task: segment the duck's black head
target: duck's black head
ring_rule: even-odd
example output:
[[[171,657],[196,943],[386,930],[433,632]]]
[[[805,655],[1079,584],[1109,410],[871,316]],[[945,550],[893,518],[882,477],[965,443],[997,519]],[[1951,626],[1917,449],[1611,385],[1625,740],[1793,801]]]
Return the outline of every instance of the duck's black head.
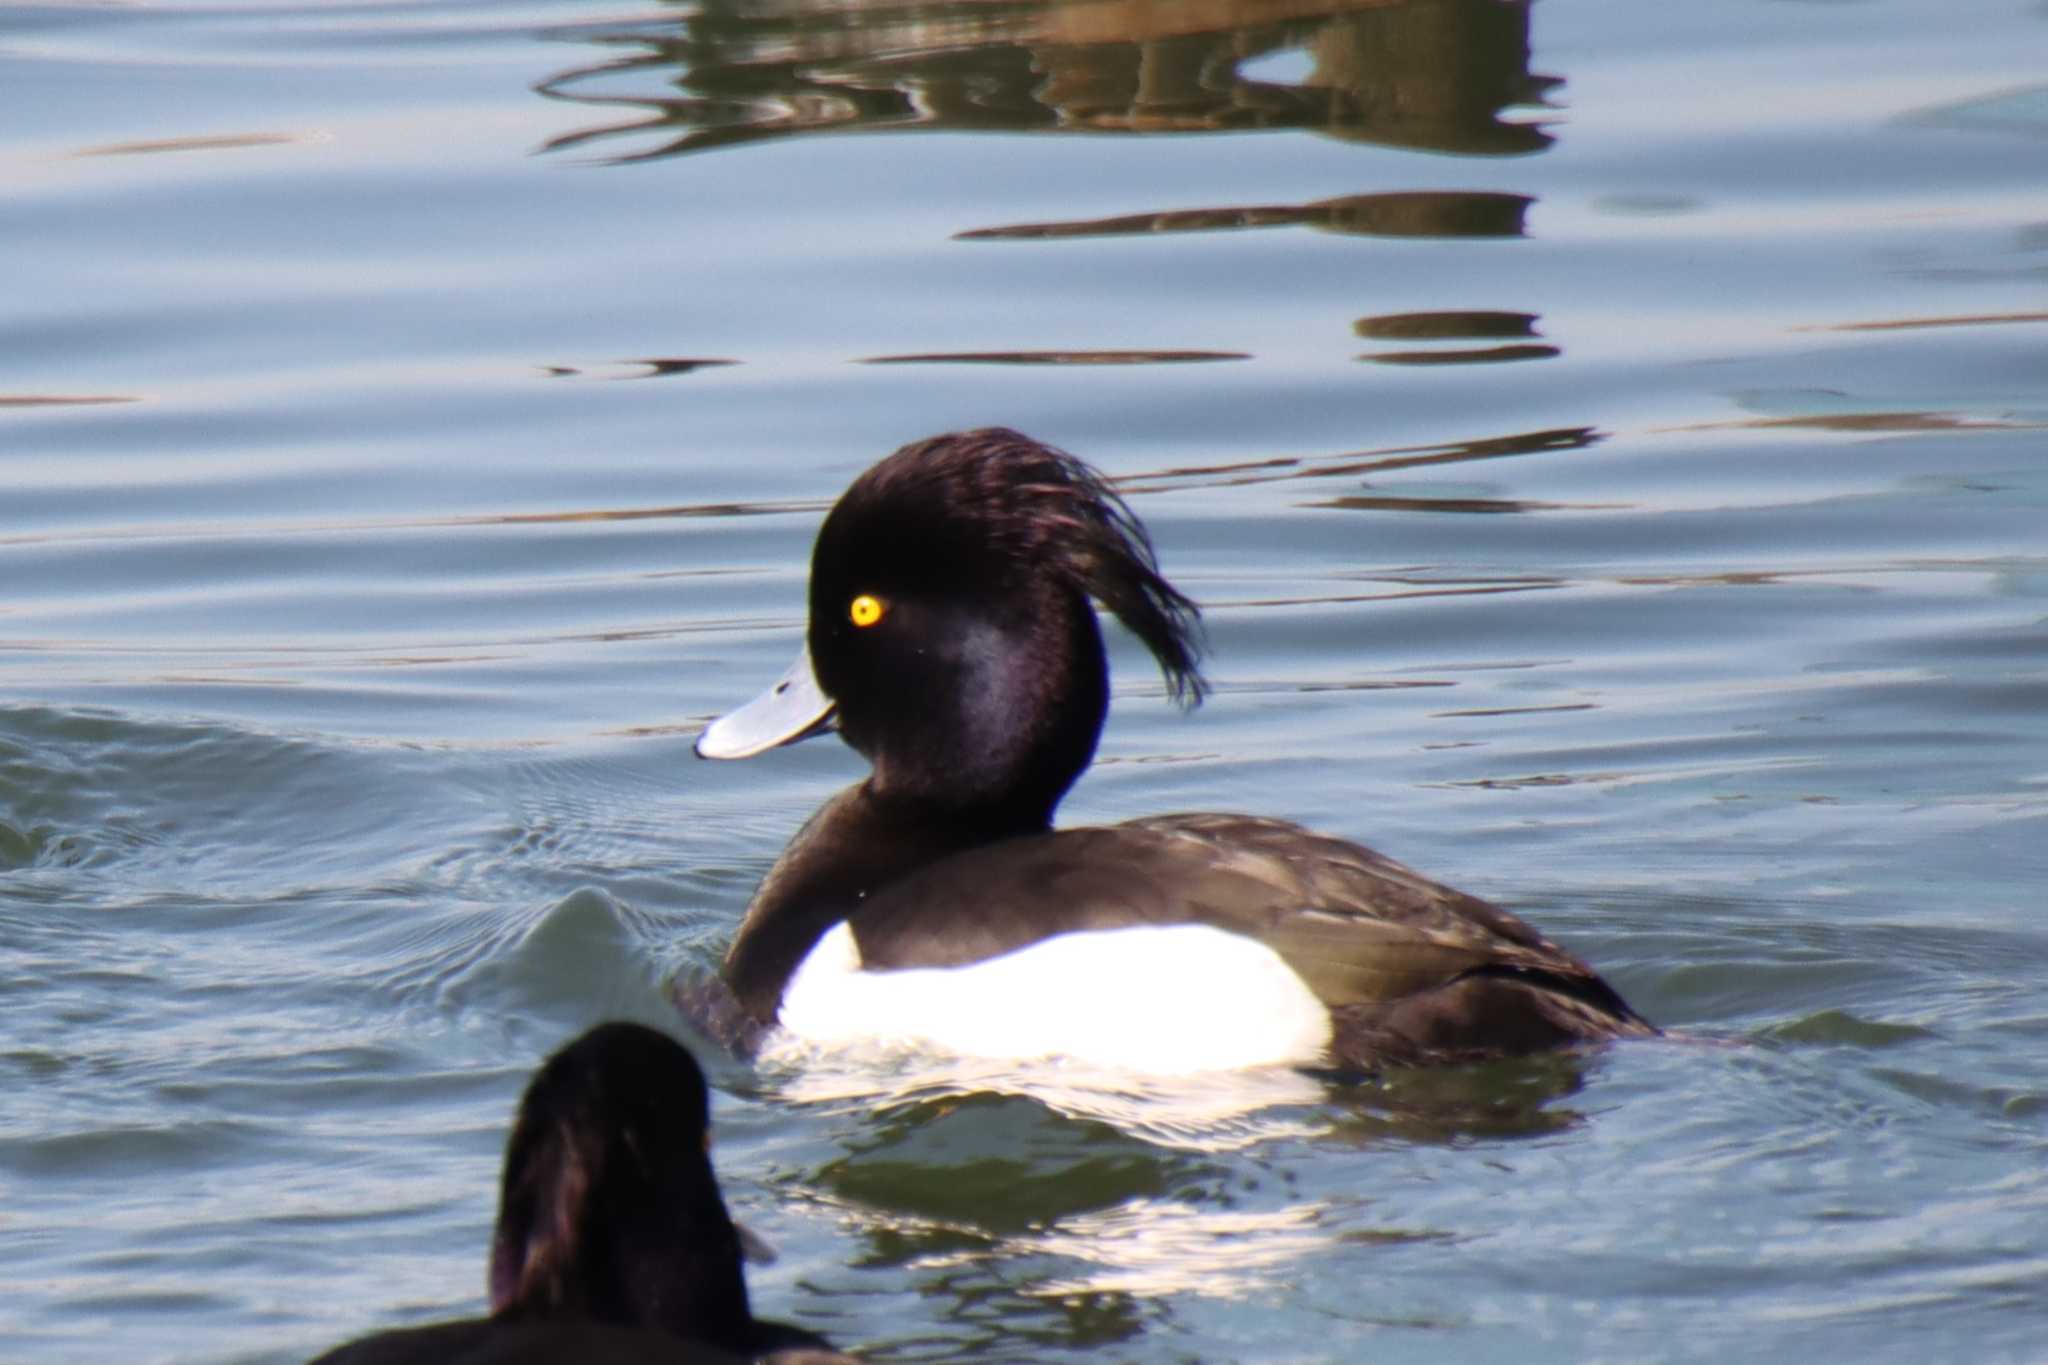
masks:
[[[744,1284],[739,1236],[723,1204],[707,1155],[708,1094],[702,1073],[686,1048],[652,1029],[613,1022],[585,1033],[547,1060],[525,1092],[507,1150],[489,1275],[493,1312],[502,1318],[592,1321],[652,1328],[740,1350],[749,1347],[754,1329]]]
[[[1091,598],[1104,604],[1152,650],[1176,700],[1200,699],[1198,609],[1159,574],[1147,532],[1100,475],[1077,459],[1008,429],[986,429],[931,438],[902,448],[861,475],[831,510],[817,537],[811,566],[808,648],[817,683],[834,705],[842,737],[875,765],[869,788],[880,796],[925,801],[1005,827],[1045,825],[1060,797],[1091,759],[1108,705],[1107,666]]]

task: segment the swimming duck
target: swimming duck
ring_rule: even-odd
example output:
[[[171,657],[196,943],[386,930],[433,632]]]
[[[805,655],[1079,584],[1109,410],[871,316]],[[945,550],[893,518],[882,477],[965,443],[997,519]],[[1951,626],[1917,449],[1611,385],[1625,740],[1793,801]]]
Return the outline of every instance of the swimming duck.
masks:
[[[708,1093],[702,1073],[687,1049],[653,1029],[630,1023],[608,1023],[584,1033],[547,1060],[526,1089],[507,1148],[489,1274],[492,1315],[381,1333],[327,1352],[313,1365],[491,1365],[575,1361],[582,1365],[715,1365],[759,1359],[782,1365],[853,1365],[814,1333],[752,1317],[742,1270],[740,1234],[726,1212],[708,1157]]]
[[[1051,1055],[1162,1074],[1275,1064],[1350,1072],[1477,1060],[1657,1033],[1588,965],[1503,909],[1440,884],[1368,848],[1276,819],[1236,814],[1163,814],[1109,826],[1053,829],[1055,807],[1092,758],[1109,704],[1107,662],[1093,598],[1152,652],[1175,699],[1192,706],[1204,695],[1198,607],[1161,575],[1146,529],[1100,474],[1076,458],[1006,428],[939,435],[904,447],[861,474],[826,516],[812,553],[806,650],[761,697],[711,723],[694,746],[702,758],[740,759],[835,727],[873,771],[826,803],[793,839],[756,891],[714,984],[678,988],[686,1011],[742,1050],[782,1032],[829,1045],[874,1039],[994,1057]]]

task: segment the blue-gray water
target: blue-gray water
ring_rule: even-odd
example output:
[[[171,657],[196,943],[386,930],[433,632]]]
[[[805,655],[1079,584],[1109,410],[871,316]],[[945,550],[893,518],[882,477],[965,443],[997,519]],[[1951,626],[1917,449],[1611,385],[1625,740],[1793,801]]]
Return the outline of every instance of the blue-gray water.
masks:
[[[1184,717],[1121,639],[1114,719],[1069,822],[1199,807],[1267,811],[1356,838],[1526,913],[1692,1042],[1302,1096],[1187,1134],[1132,1097],[1120,1123],[1027,1098],[906,1086],[879,1099],[712,1057],[728,1194],[783,1258],[754,1274],[757,1306],[886,1360],[2040,1359],[2048,1355],[2048,850],[2048,14],[2036,3],[1229,3],[590,5],[425,3],[7,5],[0,21],[0,1355],[8,1359],[289,1361],[371,1328],[477,1309],[503,1126],[531,1066],[579,1026],[614,1014],[672,1023],[663,978],[715,962],[751,887],[804,815],[858,767],[831,742],[715,767],[689,758],[694,728],[773,677],[797,646],[807,546],[821,510],[866,462],[919,435],[1002,421],[1072,449],[1123,479],[1171,574],[1208,607],[1216,695]]]

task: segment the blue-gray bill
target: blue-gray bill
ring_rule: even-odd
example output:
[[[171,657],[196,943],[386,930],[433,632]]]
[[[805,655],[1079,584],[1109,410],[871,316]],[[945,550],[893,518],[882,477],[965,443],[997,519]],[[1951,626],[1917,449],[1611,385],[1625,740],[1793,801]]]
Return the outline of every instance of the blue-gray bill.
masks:
[[[837,706],[818,685],[807,648],[775,683],[754,699],[713,721],[699,737],[693,749],[699,758],[740,759],[832,729]]]

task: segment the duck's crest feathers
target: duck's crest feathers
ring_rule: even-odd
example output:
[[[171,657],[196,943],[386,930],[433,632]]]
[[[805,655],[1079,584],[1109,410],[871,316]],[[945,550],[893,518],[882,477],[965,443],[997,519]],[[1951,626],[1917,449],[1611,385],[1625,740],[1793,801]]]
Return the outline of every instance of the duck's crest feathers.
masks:
[[[1196,706],[1208,690],[1199,666],[1203,645],[1199,607],[1160,574],[1151,540],[1141,522],[1103,477],[1071,455],[1006,428],[987,428],[936,437],[907,445],[863,474],[840,502],[850,514],[880,508],[925,532],[923,542],[930,545],[930,528],[945,527],[975,538],[973,544],[930,546],[954,564],[998,566],[998,575],[1049,574],[1108,608],[1155,656],[1174,701]]]

